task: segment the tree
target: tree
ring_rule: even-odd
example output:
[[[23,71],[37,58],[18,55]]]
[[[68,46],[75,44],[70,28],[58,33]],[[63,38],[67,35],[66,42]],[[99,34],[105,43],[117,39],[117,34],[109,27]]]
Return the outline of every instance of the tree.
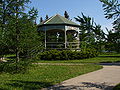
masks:
[[[113,45],[114,48],[111,50],[115,51],[120,52],[120,50],[117,49],[120,48],[119,45],[120,47],[120,40],[119,42],[120,38],[120,5],[118,0],[100,0],[103,4],[103,8],[105,9],[103,9],[105,13],[105,18],[110,19],[114,19],[113,25],[115,26],[113,27],[114,29],[113,28],[114,32],[110,31],[108,31],[107,40],[107,42],[110,43],[106,46],[109,47],[111,45]]]
[[[97,44],[104,40],[105,36],[105,35],[102,29],[101,30],[101,25],[97,25],[94,21],[93,18],[92,18],[88,16],[85,16],[82,12],[82,17],[79,16],[75,17],[76,21],[78,21],[80,24],[80,29],[81,29],[80,33],[79,37],[80,35],[80,40],[84,45],[86,48],[86,45],[88,46],[94,46],[95,47],[96,42]],[[86,44],[85,46],[85,42]]]
[[[69,19],[69,16],[66,10],[64,13],[64,17],[68,19]]]
[[[47,14],[45,18],[47,21],[49,18],[49,16]]]
[[[25,5],[29,3],[31,1],[27,0],[4,0],[4,2],[2,3],[5,8],[6,9],[2,8],[1,7],[1,11],[4,11],[5,13],[4,12],[1,18],[2,22],[5,20],[6,20],[4,24],[5,26],[5,30],[3,30],[5,35],[4,35],[6,39],[7,42],[6,43],[10,50],[11,48],[15,54],[16,52],[16,62],[19,62],[20,61],[20,57],[21,53],[23,53],[28,56],[30,56],[30,52],[33,53],[35,53],[37,49],[39,50],[39,48],[35,49],[37,48],[35,47],[41,47],[41,45],[40,41],[37,41],[41,39],[37,36],[37,32],[36,25],[34,23],[37,16],[37,10],[36,10],[33,8],[26,13],[24,12],[25,10]]]
[[[120,18],[120,5],[118,0],[100,0],[103,4],[103,8],[105,9],[103,9],[105,13],[106,18],[109,19],[113,18],[116,19]]]
[[[40,19],[40,23],[43,22],[43,18],[41,16]]]
[[[6,32],[5,34],[6,28],[6,24],[8,21],[8,17],[10,14],[10,12],[7,12],[8,8],[8,6],[10,3],[10,2],[5,0],[1,0],[0,3],[0,38],[1,36],[0,42],[0,46],[1,50],[0,51],[1,53],[0,54],[2,58],[7,51],[8,51],[6,47],[8,44],[7,45],[7,40],[6,39],[8,38],[5,37],[6,35],[5,36]]]
[[[114,27],[112,28],[114,28],[116,32],[120,33],[120,18],[119,18],[113,22]]]
[[[112,19],[114,19],[113,26],[114,24],[114,29],[118,31],[120,31],[119,27],[120,29],[120,5],[118,0],[100,0],[103,4],[103,8],[105,9],[103,9],[105,13],[105,18],[110,19],[114,18]]]

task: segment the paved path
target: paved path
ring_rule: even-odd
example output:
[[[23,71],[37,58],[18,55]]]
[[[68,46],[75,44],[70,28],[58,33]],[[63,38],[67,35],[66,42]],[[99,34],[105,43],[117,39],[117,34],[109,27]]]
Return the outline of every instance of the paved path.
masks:
[[[70,79],[65,81],[58,85],[56,85],[47,89],[42,89],[45,90],[112,90],[112,89],[116,84],[120,83],[120,66],[103,66],[103,69],[96,71],[86,74]]]

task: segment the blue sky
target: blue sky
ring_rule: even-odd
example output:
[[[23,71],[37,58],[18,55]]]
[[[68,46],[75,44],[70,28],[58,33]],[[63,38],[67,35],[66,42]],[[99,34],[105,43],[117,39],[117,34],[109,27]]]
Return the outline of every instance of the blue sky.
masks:
[[[102,3],[98,0],[30,0],[33,2],[30,5],[30,7],[35,7],[38,11],[38,17],[37,22],[39,22],[39,18],[41,17],[45,18],[45,17],[47,13],[49,17],[55,15],[55,14],[59,14],[63,16],[64,15],[64,11],[67,11],[69,14],[70,18],[74,19],[74,17],[79,16],[77,15],[81,16],[81,12],[82,12],[87,16],[93,17],[96,23],[102,25],[102,27],[104,30],[106,26],[107,28],[111,29],[112,27],[112,20],[107,20],[104,15],[104,12],[102,7]]]

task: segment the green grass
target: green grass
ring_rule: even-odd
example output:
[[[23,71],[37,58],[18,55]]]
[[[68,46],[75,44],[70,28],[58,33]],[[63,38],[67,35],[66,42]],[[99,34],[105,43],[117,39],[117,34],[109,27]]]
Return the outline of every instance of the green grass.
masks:
[[[13,54],[9,54],[4,56],[7,58],[8,57],[15,57],[17,55]]]
[[[120,62],[120,54],[104,55],[106,54],[102,55],[99,55],[98,57],[86,59],[76,60],[58,60],[54,61],[44,60],[40,60],[36,62],[40,63],[95,63],[108,62]]]
[[[16,57],[16,55],[14,54],[8,54],[3,56],[7,59],[4,60],[10,60]]]
[[[112,89],[114,90],[120,90],[120,84],[119,84]]]
[[[84,64],[86,65],[81,65],[77,66],[79,65],[74,66],[76,65],[66,66],[57,66],[51,65],[53,66],[47,65],[32,65],[34,66],[30,67],[29,72],[28,72],[24,74],[14,74],[14,75],[3,73],[5,74],[0,74],[0,90],[37,90],[41,88],[50,86],[61,82],[70,78],[76,77],[76,76],[90,72],[97,70],[102,68],[102,66],[94,65]]]

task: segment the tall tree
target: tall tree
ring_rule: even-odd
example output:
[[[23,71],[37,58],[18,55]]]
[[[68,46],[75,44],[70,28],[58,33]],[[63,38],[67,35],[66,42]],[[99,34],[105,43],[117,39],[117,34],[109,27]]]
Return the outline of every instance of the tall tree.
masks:
[[[107,42],[111,44],[108,45],[112,45],[115,46],[115,49],[112,49],[115,51],[120,52],[120,50],[118,51],[118,46],[120,46],[120,2],[117,0],[100,0],[103,4],[103,8],[105,9],[103,9],[105,13],[106,18],[109,19],[113,19],[114,20],[113,25],[114,25],[113,29],[114,27],[114,32],[109,31],[111,32],[108,32],[107,38]]]
[[[93,23],[93,22],[92,18],[88,16],[89,17],[85,16],[82,12],[82,17],[79,16],[75,17],[76,21],[78,21],[80,23],[80,27],[82,31],[81,32],[82,35],[81,40],[84,38],[84,40],[87,36],[88,38],[89,40],[90,38],[89,37],[92,35]]]
[[[6,28],[6,24],[8,21],[8,16],[9,16],[11,12],[6,11],[8,10],[8,6],[10,3],[10,2],[5,0],[1,0],[0,3],[0,39],[1,37],[0,42],[0,46],[1,50],[0,50],[2,58],[3,56],[6,52],[7,47],[5,50],[5,47],[7,46],[6,39],[5,35],[6,37],[5,32]]]
[[[36,37],[37,33],[36,34],[35,32],[37,32],[36,29],[36,25],[34,23],[37,16],[37,9],[36,11],[33,7],[28,13],[23,12],[25,11],[25,6],[31,1],[27,0],[4,0],[3,5],[5,5],[6,9],[2,8],[3,11],[5,11],[5,15],[4,13],[5,17],[6,15],[5,20],[8,20],[4,23],[5,25],[5,31],[4,29],[5,35],[3,35],[7,37],[7,45],[9,42],[9,45],[8,45],[10,48],[11,49],[16,53],[16,62],[19,62],[20,60],[20,54],[24,52],[24,54],[28,55],[28,51],[35,52],[35,50],[36,52],[35,47],[39,46],[38,47],[42,45],[39,42],[40,41],[37,42],[38,37]],[[38,44],[35,45],[35,39]],[[1,16],[3,22],[3,15],[2,17]],[[30,42],[34,42],[34,46],[33,43]],[[33,31],[34,33],[33,35]]]
[[[92,45],[92,47],[95,43],[96,45],[96,41],[98,43],[102,41],[103,41],[103,40],[105,37],[103,30],[101,29],[101,25],[97,25],[94,21],[93,18],[92,18],[88,16],[85,16],[82,12],[82,16],[79,16],[75,17],[76,21],[78,21],[80,24],[80,29],[81,29],[80,33],[79,37],[80,35],[80,41],[85,42],[87,42],[85,43],[89,45],[88,46]]]
[[[116,19],[120,18],[120,5],[118,0],[100,0],[103,4],[103,8],[105,9],[103,9],[105,13],[106,18],[109,19],[113,18]]]
[[[105,13],[105,18],[107,18],[107,19],[114,19],[114,23],[113,23],[115,29],[117,29],[118,31],[120,31],[119,27],[120,28],[120,4],[118,0],[100,0],[103,3],[103,7],[104,9],[103,9]],[[118,29],[119,29],[119,30]]]
[[[68,19],[69,19],[69,13],[68,15],[67,11],[64,12],[64,17]]]
[[[43,22],[43,18],[41,16],[40,19],[40,23]]]
[[[47,21],[49,18],[49,16],[47,14],[45,18]]]

